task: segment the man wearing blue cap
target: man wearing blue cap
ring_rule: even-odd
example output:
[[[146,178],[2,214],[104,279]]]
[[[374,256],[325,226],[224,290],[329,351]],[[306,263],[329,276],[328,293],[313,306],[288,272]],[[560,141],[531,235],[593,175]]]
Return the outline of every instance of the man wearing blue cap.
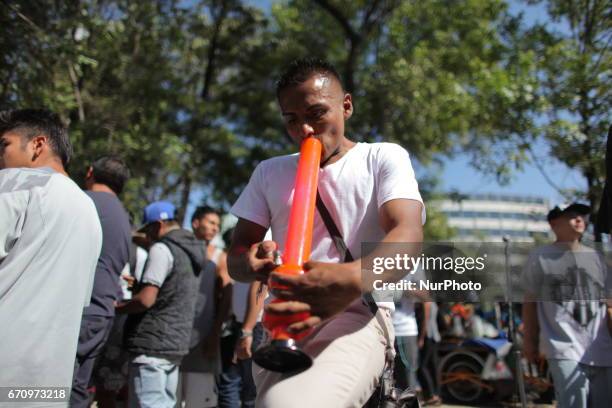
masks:
[[[197,278],[204,264],[205,256],[201,243],[196,239],[192,232],[182,229],[175,219],[175,207],[169,202],[158,201],[147,206],[144,211],[143,226],[140,230],[154,243],[150,248],[148,260],[141,280],[137,285],[137,292],[131,301],[117,305],[117,313],[131,313],[126,324],[125,345],[130,354],[129,375],[129,407],[175,407],[178,376],[178,367],[183,356],[188,353],[193,319],[197,287]]]

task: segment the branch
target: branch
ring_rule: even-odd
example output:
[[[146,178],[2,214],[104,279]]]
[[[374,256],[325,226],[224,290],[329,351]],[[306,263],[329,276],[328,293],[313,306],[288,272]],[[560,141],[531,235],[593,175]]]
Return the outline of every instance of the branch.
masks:
[[[558,186],[546,172],[543,167],[539,162],[539,160],[533,151],[531,145],[527,145],[527,150],[530,154],[532,161],[537,169],[542,175],[547,183],[563,197],[566,199],[570,199],[567,193],[563,191],[563,189]]]
[[[4,103],[8,95],[14,72],[15,72],[16,64],[11,64],[9,70],[10,68],[10,71],[3,82],[2,87],[2,94],[0,97],[0,103]]]
[[[8,7],[13,10],[19,18],[20,18],[24,21],[36,31],[40,33],[46,33],[41,28],[30,19],[19,11],[19,9],[5,0],[1,1]]]
[[[85,120],[85,113],[78,79],[72,63],[67,62],[70,79],[73,86],[73,90],[75,95],[75,99],[77,103],[79,119],[79,121],[84,122]]]
[[[360,30],[362,37],[368,36],[374,27],[379,24],[385,19],[388,14],[392,12],[397,5],[397,1],[386,1],[383,5],[379,7],[380,0],[379,2],[378,0],[373,2],[371,6],[367,12],[362,23]],[[378,11],[377,15],[373,16],[377,10]]]
[[[351,42],[356,42],[360,41],[360,35],[355,31],[346,17],[345,17],[340,10],[326,0],[312,0],[316,3],[321,7],[330,13],[333,18],[341,25],[347,36]]]
[[[374,0],[376,1],[372,1],[370,6],[364,15],[364,17],[361,24],[361,29],[362,33],[367,30],[370,31],[367,27],[371,25],[371,21],[370,19],[378,7],[380,0]]]
[[[215,65],[216,53],[219,46],[219,39],[222,26],[228,11],[227,8],[227,1],[222,1],[221,8],[219,15],[215,22],[214,32],[213,33],[207,55],[207,65],[204,76],[204,82],[201,97],[203,100],[207,100],[209,96],[211,84],[212,84],[213,80]]]
[[[178,209],[178,220],[182,225],[186,214],[186,210],[189,203],[190,193],[191,195],[192,179],[189,167],[185,167],[182,178],[183,182],[183,188],[181,194],[180,205]]]
[[[167,186],[162,190],[161,197],[166,197],[168,196],[177,189],[179,185],[183,184],[183,176],[179,176],[174,182]]]

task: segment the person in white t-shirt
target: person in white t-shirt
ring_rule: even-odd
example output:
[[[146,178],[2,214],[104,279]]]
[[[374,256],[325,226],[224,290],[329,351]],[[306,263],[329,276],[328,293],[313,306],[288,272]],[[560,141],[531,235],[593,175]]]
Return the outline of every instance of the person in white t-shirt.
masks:
[[[423,321],[427,321],[429,318],[428,292],[419,290],[397,291],[395,298],[395,308],[392,314],[392,320],[395,333],[395,349],[397,353],[396,362],[394,368],[396,376],[402,383],[400,388],[407,386],[416,391],[421,391],[417,377],[417,371],[419,367],[419,350],[423,347],[427,333],[427,329],[426,325],[422,325],[420,332],[415,311],[415,302],[423,302],[423,308],[424,314]],[[414,273],[407,275],[403,280],[417,283],[426,278],[421,268]]]
[[[612,399],[612,339],[607,327],[607,301],[610,297],[610,276],[603,256],[580,242],[587,227],[590,206],[574,203],[561,210],[558,206],[550,211],[547,218],[556,238],[554,243],[536,248],[531,252],[523,273],[522,279],[525,291],[525,302],[523,306],[524,333],[523,352],[530,362],[538,362],[541,354],[546,358],[553,380],[558,408],[609,406]]]
[[[94,203],[67,175],[64,167],[70,158],[72,150],[66,129],[57,115],[45,110],[26,109],[0,112],[0,321],[2,325],[0,332],[0,387],[64,387],[63,395],[58,394],[60,406],[67,406],[71,384],[82,312],[91,297],[94,274],[102,243],[102,231]],[[0,406],[24,406],[3,401]],[[29,406],[38,406],[33,401]]]
[[[282,297],[289,301],[267,305],[267,313],[310,311],[311,317],[289,327],[296,332],[317,327],[301,343],[302,349],[313,358],[313,366],[299,373],[283,374],[270,372],[255,366],[254,373],[257,389],[257,407],[323,407],[360,406],[368,400],[384,367],[386,351],[394,344],[388,307],[379,307],[375,317],[361,298],[362,289],[372,291],[372,284],[361,276],[361,242],[421,242],[424,208],[408,153],[400,146],[388,143],[355,143],[345,136],[344,127],[353,112],[352,96],[344,91],[340,78],[333,66],[323,61],[309,59],[294,61],[283,75],[277,85],[277,96],[286,129],[293,141],[298,144],[306,137],[314,136],[322,142],[323,148],[318,188],[322,199],[356,261],[344,263],[318,213],[315,214],[311,258],[303,267],[307,274],[289,277],[273,273],[269,277],[289,287]],[[298,154],[269,159],[259,164],[231,211],[238,219],[228,258],[230,275],[240,281],[266,280],[274,267],[273,250],[283,250],[294,185]],[[271,228],[273,241],[263,241],[267,228]],[[378,275],[382,279],[400,279],[389,275]]]

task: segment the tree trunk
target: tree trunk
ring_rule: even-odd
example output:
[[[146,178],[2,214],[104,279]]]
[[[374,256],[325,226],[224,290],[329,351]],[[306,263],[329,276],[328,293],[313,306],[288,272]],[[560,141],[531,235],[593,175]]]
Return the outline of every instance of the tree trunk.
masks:
[[[192,184],[192,180],[190,168],[186,167],[183,174],[182,179],[183,180],[182,184],[183,188],[182,189],[180,202],[179,207],[177,210],[177,220],[182,226],[183,224],[189,202]]]

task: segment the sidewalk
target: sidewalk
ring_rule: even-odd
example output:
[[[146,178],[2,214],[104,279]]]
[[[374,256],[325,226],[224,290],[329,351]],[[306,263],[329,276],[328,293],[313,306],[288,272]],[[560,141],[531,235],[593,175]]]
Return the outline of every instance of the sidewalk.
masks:
[[[476,408],[474,407],[483,408],[521,408],[521,403],[514,403],[508,402],[494,405],[485,404],[469,406],[461,405],[448,404],[444,403],[439,407],[446,408]],[[553,404],[530,404],[526,405],[530,408],[553,408],[556,406]]]

